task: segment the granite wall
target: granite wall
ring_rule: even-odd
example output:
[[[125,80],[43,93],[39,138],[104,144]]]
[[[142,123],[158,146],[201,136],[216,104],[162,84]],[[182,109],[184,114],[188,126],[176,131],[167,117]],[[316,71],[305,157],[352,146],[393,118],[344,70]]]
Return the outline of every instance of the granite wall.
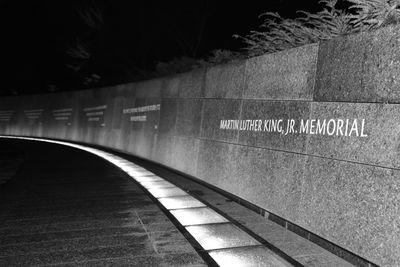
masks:
[[[374,32],[348,36],[319,44],[312,44],[285,51],[253,58],[244,61],[155,80],[84,91],[33,96],[8,97],[0,99],[0,134],[47,137],[92,143],[114,148],[155,161],[191,175],[240,197],[378,265],[385,266],[400,266],[400,89],[400,27],[391,26]]]

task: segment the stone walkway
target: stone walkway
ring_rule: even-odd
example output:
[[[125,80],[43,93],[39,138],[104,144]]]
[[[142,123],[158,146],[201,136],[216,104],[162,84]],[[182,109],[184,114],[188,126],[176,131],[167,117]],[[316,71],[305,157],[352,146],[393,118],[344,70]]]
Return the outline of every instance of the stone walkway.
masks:
[[[18,170],[23,160],[24,156],[24,151],[20,150],[15,147],[6,145],[1,146],[1,142],[0,145],[0,187],[11,179],[15,174]]]
[[[23,148],[27,156],[17,175],[0,188],[0,266],[30,266],[41,265],[84,266],[206,266],[203,260],[174,225],[140,188],[121,170],[88,153],[66,147],[48,144],[20,141],[8,141],[0,140],[0,150]]]

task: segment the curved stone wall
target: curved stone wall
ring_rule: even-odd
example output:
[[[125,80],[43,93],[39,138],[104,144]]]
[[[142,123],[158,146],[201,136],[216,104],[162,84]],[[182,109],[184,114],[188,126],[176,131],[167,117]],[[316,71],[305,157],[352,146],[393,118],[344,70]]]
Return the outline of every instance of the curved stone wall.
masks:
[[[374,263],[384,266],[400,266],[400,148],[400,51],[400,28],[392,26],[370,33],[365,33],[258,57],[234,64],[223,65],[166,78],[93,90],[32,96],[9,97],[0,99],[0,133],[5,134],[56,138],[97,144],[122,150],[160,163],[186,173],[238,196]]]

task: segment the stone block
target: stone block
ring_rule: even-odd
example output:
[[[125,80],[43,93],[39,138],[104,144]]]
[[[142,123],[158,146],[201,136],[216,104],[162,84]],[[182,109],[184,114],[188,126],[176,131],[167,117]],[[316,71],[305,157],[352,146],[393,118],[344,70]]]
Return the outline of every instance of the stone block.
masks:
[[[136,97],[139,98],[154,98],[161,97],[161,93],[162,81],[161,79],[152,79],[154,80],[149,80],[141,82],[136,83],[135,85]]]
[[[264,55],[247,60],[246,65],[246,74],[245,74],[247,86],[243,97],[248,99],[283,100],[311,100],[313,97],[313,89],[315,78],[316,66],[318,50],[318,44],[311,44],[291,49]]]
[[[146,116],[146,120],[144,123],[144,132],[158,132],[160,115],[161,99],[159,98],[149,98],[151,99],[146,99],[146,107],[150,109],[149,110],[142,113]]]
[[[230,145],[226,143],[223,143],[210,140],[200,140],[199,148],[199,152],[197,164],[197,168],[196,177],[206,182],[215,186],[221,186],[223,182],[229,179],[228,173],[229,167],[232,167],[227,164],[230,163],[229,158],[232,154]]]
[[[112,102],[111,108],[109,112],[106,114],[108,114],[108,118],[106,118],[106,125],[108,125],[108,128],[117,129],[121,129],[122,125],[123,117],[123,113],[124,103],[125,99],[124,96],[116,96],[108,102]]]
[[[175,126],[178,107],[177,100],[175,99],[162,99],[161,102],[160,119],[159,117],[158,133],[156,145],[152,156],[155,160],[165,165],[170,166],[171,162],[171,157],[173,149],[174,143]]]
[[[159,122],[157,139],[154,151],[152,157],[157,161],[165,165],[170,166],[171,162],[171,157],[173,149],[174,143],[175,126],[178,107],[177,100],[175,99],[161,99],[161,106]]]
[[[178,99],[178,108],[176,124],[176,130],[175,135],[189,136],[198,137],[200,132],[201,116],[203,99]]]
[[[302,195],[299,212],[300,216],[295,223],[328,240],[344,248],[381,266],[396,266],[400,264],[400,238],[399,219],[400,209],[398,204],[400,200],[400,171],[396,170],[316,157],[310,157],[307,161],[302,190]]]
[[[164,78],[164,80],[161,94],[163,98],[177,98],[179,95],[180,77],[181,76],[176,75],[172,76]]]
[[[146,117],[146,121],[144,123],[142,130],[142,137],[145,141],[142,149],[150,159],[154,153],[154,149],[156,149],[156,142],[159,131],[159,127],[160,111],[159,107],[161,106],[161,98],[150,98],[146,100],[146,106],[156,110],[150,110],[143,113]],[[158,105],[158,109],[156,108]]]
[[[296,101],[264,101],[244,100],[241,116],[240,120],[245,120],[258,121],[257,127],[252,128],[239,131],[239,143],[252,146],[290,151],[299,152],[305,152],[307,140],[307,136],[299,134],[300,130],[300,124],[302,119],[307,120],[310,115],[310,102]]]
[[[47,115],[46,122],[46,127],[51,131],[57,131],[57,136],[61,138],[66,136],[68,129],[71,128],[74,123],[78,123],[79,117],[79,112],[80,108],[73,102],[76,101],[76,97],[73,93],[69,92],[62,92],[64,93],[53,94],[51,98],[48,101]]]
[[[175,148],[175,137],[171,135],[161,135],[159,134],[157,138],[156,148],[153,154],[153,158],[155,161],[164,165],[172,167],[172,162],[173,158],[170,156],[172,155]]]
[[[146,99],[144,98],[136,98],[131,100],[133,101],[129,103],[131,104],[130,105],[126,110],[125,108],[125,113],[124,115],[126,120],[128,121],[130,132],[136,132],[141,131],[144,125],[144,122],[140,120],[135,120],[135,117],[139,116],[143,116],[144,114],[136,111],[132,112],[132,109],[146,106]]]
[[[245,63],[243,60],[242,62],[229,64],[219,65],[214,66],[207,70],[206,74],[205,93],[205,98],[241,98],[245,85],[244,75],[245,71]]]
[[[122,84],[116,85],[109,89],[113,91],[113,96],[118,96],[123,97],[130,96],[134,97],[135,95],[135,87],[136,83],[125,83],[127,84]]]
[[[122,150],[124,147],[125,146],[124,141],[124,137],[121,129],[109,129],[107,133],[107,137],[106,142],[107,142],[107,146],[120,150]]]
[[[146,99],[142,98],[136,98],[132,99],[128,98],[124,104],[124,112],[122,120],[122,127],[123,131],[124,139],[127,145],[128,152],[138,155],[138,147],[143,138],[142,134],[144,125],[144,122],[139,120],[135,120],[133,117],[143,116],[143,113],[133,112],[132,109],[140,107],[146,106]]]
[[[130,120],[131,114],[126,112],[128,110],[135,107],[137,101],[136,98],[135,97],[123,96],[122,106],[121,115],[120,113],[121,118],[121,122],[120,123],[123,135],[129,135],[131,129],[131,125],[132,123]],[[138,100],[138,101],[142,101],[143,104],[144,100]],[[142,103],[137,103],[140,104]]]
[[[201,138],[224,141],[231,142],[237,142],[239,130],[230,130],[220,129],[221,120],[235,120],[239,119],[242,102],[241,100],[215,99],[205,99],[204,102],[203,115],[201,133]]]
[[[153,148],[153,144],[154,144],[156,140],[156,136],[152,133],[149,133],[141,132],[137,134],[136,135],[135,154],[141,157],[145,158],[150,159]]]
[[[236,145],[230,159],[232,167],[229,175],[229,179],[225,181],[225,188],[231,187],[231,192],[236,195],[266,210],[291,221],[295,220],[298,216],[299,202],[301,197],[302,177],[305,163],[304,156],[297,154],[258,148]]]
[[[134,155],[140,156],[138,153],[138,148],[140,140],[140,132],[131,130],[128,135],[125,135],[124,139],[126,143],[126,148],[123,150]]]
[[[224,190],[236,195],[268,211],[276,214],[289,220],[294,220],[298,215],[299,202],[301,197],[302,179],[305,161],[302,155],[245,146],[202,140],[200,146],[198,164],[197,177]]]
[[[174,135],[175,133],[175,128],[177,117],[178,105],[178,101],[175,99],[162,99],[161,103],[161,107],[159,125],[159,135]]]
[[[79,111],[78,111],[80,119],[79,120],[79,126],[85,128],[94,128],[99,129],[97,128],[105,127],[106,123],[106,118],[110,111],[110,106],[109,101],[104,94],[99,93],[95,93],[94,90],[87,90],[79,92],[77,96],[79,103]]]
[[[315,90],[315,100],[320,101],[342,101],[365,102],[387,102],[400,103],[400,92],[398,89],[400,82],[400,53],[397,48],[400,44],[400,27],[392,25],[371,32],[367,32],[343,37],[321,43],[318,61],[318,66]]]
[[[45,99],[45,96],[35,96],[26,96],[22,98],[19,107],[21,113],[17,116],[18,122],[17,124],[21,135],[34,136],[40,136],[42,132],[48,108],[48,102],[44,101],[40,101]]]
[[[196,175],[197,161],[199,145],[199,139],[191,137],[181,136],[176,136],[175,139],[172,158],[171,161],[171,166],[176,169],[183,172],[194,176]]]
[[[136,154],[149,159],[152,154],[155,144],[156,138],[157,140],[158,129],[160,110],[158,109],[152,110],[158,105],[160,105],[160,98],[149,98],[147,99],[137,99],[135,107],[138,108],[147,108],[151,107],[153,109],[147,110],[140,110],[140,109],[136,112],[129,114],[134,117],[139,117],[142,119],[134,121],[131,121],[133,127],[141,127],[136,129],[133,131],[137,131],[136,140]]]
[[[199,98],[204,97],[204,87],[205,73],[205,69],[201,69],[199,70],[195,70],[185,73],[184,73],[179,76],[180,81],[179,84],[179,97],[182,98]]]

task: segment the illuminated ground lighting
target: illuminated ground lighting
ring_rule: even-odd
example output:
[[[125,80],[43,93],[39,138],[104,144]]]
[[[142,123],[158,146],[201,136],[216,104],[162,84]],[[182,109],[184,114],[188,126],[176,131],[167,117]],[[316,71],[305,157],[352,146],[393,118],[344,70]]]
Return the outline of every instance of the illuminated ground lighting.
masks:
[[[187,195],[187,196],[167,197],[158,199],[163,205],[165,207],[170,210],[175,209],[195,208],[200,207],[205,207],[206,205],[198,200],[191,196]]]
[[[148,190],[150,189],[163,188],[173,188],[177,187],[167,181],[161,180],[159,181],[152,181],[140,182],[141,185]]]
[[[141,183],[144,182],[149,182],[162,181],[164,180],[160,177],[156,176],[148,176],[144,177],[138,176],[140,177],[136,177],[136,180]]]
[[[186,192],[179,188],[156,188],[154,189],[149,189],[149,191],[153,196],[157,198],[168,197],[182,196],[186,196],[188,195]]]
[[[251,247],[242,247],[209,251],[209,255],[222,267],[251,267],[255,266],[278,267],[288,267],[292,265],[288,263],[281,258],[265,247],[261,246],[255,246]]]
[[[122,158],[102,150],[81,145],[60,141],[46,139],[0,135],[0,138],[19,139],[44,142],[63,145],[82,150],[96,155],[108,161],[121,169],[145,188],[155,198],[160,202],[168,212],[174,216],[179,223],[183,226],[211,257],[215,262],[221,266],[235,267],[260,266],[282,267],[291,265],[265,247],[246,233],[237,227],[227,219],[201,202],[173,184],[167,181],[144,168]]]
[[[190,234],[194,237],[205,250],[212,250],[216,249],[238,247],[242,246],[246,246],[261,245],[260,243],[243,231],[234,225],[230,223],[228,224],[215,224],[207,225],[187,226],[186,228]]]
[[[202,208],[173,210],[170,211],[173,216],[184,226],[197,225],[217,223],[225,223],[229,222],[228,220],[213,210],[207,207]]]

